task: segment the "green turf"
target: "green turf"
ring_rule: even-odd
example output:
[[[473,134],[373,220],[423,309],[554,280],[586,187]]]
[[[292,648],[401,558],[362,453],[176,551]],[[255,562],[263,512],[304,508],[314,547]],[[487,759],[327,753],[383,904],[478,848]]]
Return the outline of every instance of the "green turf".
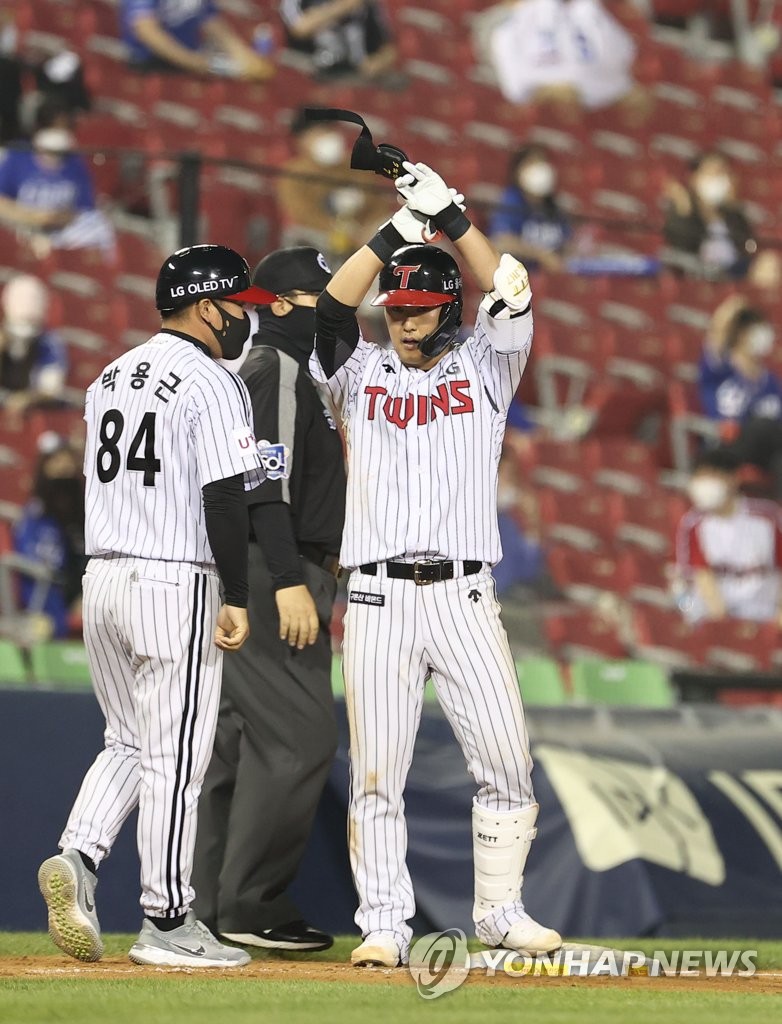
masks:
[[[90,1024],[254,1024],[262,1021],[289,1024],[381,1024],[411,1024],[415,1021],[446,1021],[450,1024],[474,1024],[478,1021],[535,1021],[544,1024],[679,1024],[736,1024],[741,1020],[759,1024],[779,1024],[780,998],[748,993],[638,990],[629,985],[606,988],[580,986],[575,980],[569,987],[525,988],[522,981],[517,986],[461,988],[434,1001],[423,1002],[412,987],[301,981],[281,982],[224,978],[205,980],[189,977],[176,979],[134,979],[126,981],[72,980],[22,981],[0,984],[0,1017],[4,1024],[41,1024],[62,1021]]]
[[[422,1001],[411,986],[362,983],[360,971],[346,983],[304,980],[276,981],[244,977],[208,976],[176,973],[113,980],[89,977],[90,965],[80,965],[85,977],[0,979],[0,1021],[4,1024],[47,1024],[60,1021],[84,1024],[278,1024],[426,1024],[430,1021],[469,1024],[481,1021],[546,1024],[705,1024],[776,1024],[782,1017],[780,998],[745,989],[709,991],[705,982],[702,991],[655,989],[654,984],[612,983],[607,987],[582,985],[576,978],[568,984],[531,987],[524,984],[462,988],[433,1001]],[[782,942],[761,942],[744,939],[720,940],[600,940],[596,943],[646,951],[680,949],[757,949],[759,970],[782,969]],[[0,933],[0,957],[46,955],[61,956],[43,933]],[[306,958],[346,962],[357,938],[342,936],[332,949]],[[105,935],[107,955],[125,954],[135,935]],[[284,959],[305,959],[288,953]],[[271,955],[257,951],[258,958]]]

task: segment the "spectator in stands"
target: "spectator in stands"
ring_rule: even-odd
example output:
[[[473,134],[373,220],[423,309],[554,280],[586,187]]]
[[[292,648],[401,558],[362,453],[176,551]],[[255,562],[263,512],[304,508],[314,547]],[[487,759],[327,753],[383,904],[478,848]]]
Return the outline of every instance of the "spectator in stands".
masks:
[[[374,79],[392,69],[396,60],[396,52],[382,3],[377,0],[280,0],[279,11],[286,29],[288,44],[291,48],[310,55],[314,72],[318,77],[331,79],[348,75],[356,75],[368,79]]]
[[[508,5],[507,16],[491,31],[490,48],[500,88],[506,99],[516,103],[552,101],[574,107],[598,108],[610,105],[633,93],[635,89],[631,72],[636,50],[631,36],[605,8],[600,0],[519,0]]]
[[[42,281],[30,275],[18,275],[8,282],[2,292],[0,330],[0,403],[7,416],[18,422],[27,410],[56,401],[61,397],[67,371],[67,358],[64,344],[56,334],[45,327],[48,307],[48,292]]]
[[[84,500],[83,477],[79,458],[74,450],[54,434],[43,434],[43,450],[37,467],[32,497],[12,532],[15,552],[39,564],[52,572],[52,585],[46,589],[31,576],[22,575],[20,598],[22,609],[44,613],[51,619],[53,636],[66,637],[70,630],[69,619],[80,607],[81,579],[86,563],[84,551]],[[43,592],[45,596],[42,607],[37,607]]]
[[[277,194],[279,210],[283,221],[283,242],[284,246],[311,245],[324,253],[328,262],[338,264],[370,235],[372,227],[389,215],[391,199],[386,194],[365,191],[357,187],[356,173],[349,169],[349,150],[343,134],[334,125],[323,123],[305,124],[303,110],[299,110],[292,123],[291,130],[296,142],[296,153],[284,166],[285,173],[278,178]],[[303,180],[292,175],[306,175],[310,180]]]
[[[533,491],[525,485],[517,468],[514,452],[516,447],[511,443],[506,446],[499,466],[498,489],[498,523],[503,557],[493,570],[498,593],[504,593],[517,584],[535,585],[545,573],[545,557],[541,542],[541,530],[539,506]]]
[[[219,4],[212,0],[120,0],[120,11],[122,38],[129,48],[131,67],[141,71],[160,72],[181,72],[207,76],[212,74],[261,81],[268,79],[274,72],[274,66],[239,36],[219,12]]]
[[[557,174],[545,148],[534,143],[523,147],[512,157],[509,168],[509,183],[502,195],[499,207],[492,216],[488,235],[500,251],[507,251],[523,261],[529,270],[539,266],[547,270],[556,272],[563,269],[563,260],[572,231],[570,224],[556,197]]]
[[[683,516],[677,532],[677,565],[688,586],[680,601],[681,610],[690,621],[731,618],[759,621],[776,621],[782,629],[782,510],[776,503],[745,498],[738,491],[738,463],[734,455],[726,449],[714,449],[701,455],[694,467],[689,485],[689,492],[694,508]]]
[[[89,167],[80,155],[73,152],[76,142],[73,132],[73,112],[57,101],[52,100],[40,108],[31,147],[12,149],[0,163],[0,220],[31,231],[37,255],[46,255],[51,248],[71,248],[94,247],[113,251],[114,243],[113,227],[97,208]]]
[[[724,346],[720,357],[707,342],[699,368],[699,392],[702,409],[710,418],[738,423],[754,418],[782,419],[782,381],[765,365],[774,345],[774,330],[767,318],[760,310],[747,306],[740,306],[730,320],[724,335]]]
[[[701,153],[693,163],[687,185],[672,180],[666,187],[667,208],[663,231],[666,244],[671,250],[665,259],[686,273],[713,278],[742,278],[748,275],[756,284],[777,285],[780,274],[780,261],[776,254],[769,252],[760,254],[744,207],[737,193],[736,181],[730,164],[723,154],[712,150]]]
[[[36,86],[40,104],[48,104],[52,102],[74,113],[80,113],[88,111],[91,105],[90,95],[84,77],[84,70],[80,57],[73,50],[63,49],[56,53],[48,55],[37,63],[34,68]]]

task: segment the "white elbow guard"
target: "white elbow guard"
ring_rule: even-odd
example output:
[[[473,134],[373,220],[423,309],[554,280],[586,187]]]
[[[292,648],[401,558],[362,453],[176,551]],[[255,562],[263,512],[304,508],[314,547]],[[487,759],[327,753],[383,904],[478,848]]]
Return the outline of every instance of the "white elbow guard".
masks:
[[[527,312],[531,303],[532,294],[527,271],[523,263],[506,253],[501,256],[499,264],[493,276],[494,289],[486,293],[480,304],[480,308],[484,309],[491,316],[497,319],[506,319]]]

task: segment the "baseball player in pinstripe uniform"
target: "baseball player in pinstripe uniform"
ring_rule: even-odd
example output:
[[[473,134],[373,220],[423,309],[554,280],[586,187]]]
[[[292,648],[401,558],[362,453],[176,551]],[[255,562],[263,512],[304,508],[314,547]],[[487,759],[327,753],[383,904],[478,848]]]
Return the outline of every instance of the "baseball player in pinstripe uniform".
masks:
[[[244,490],[264,478],[252,428],[251,406],[244,383],[215,360],[239,355],[251,327],[243,305],[270,302],[276,297],[251,285],[247,264],[236,252],[221,246],[201,245],[178,251],[163,263],[155,297],[163,322],[158,334],[111,363],[88,389],[86,400],[86,549],[90,558],[84,578],[83,613],[85,639],[95,693],[106,719],[105,746],[87,772],[59,843],[63,853],[42,863],[38,881],[48,907],[50,935],[62,950],[81,960],[98,960],[104,951],[95,906],[96,869],[110,851],[121,826],[137,804],[144,925],[129,955],[135,963],[198,967],[239,967],[250,959],[245,952],[221,945],[190,909],[195,894],[190,884],[198,797],[214,741],[223,652],[239,650],[247,636],[247,517]]]
[[[531,786],[529,744],[514,664],[499,613],[490,567],[501,558],[496,509],[497,474],[507,411],[527,361],[532,337],[531,291],[524,266],[508,255],[500,256],[469,219],[440,176],[424,165],[405,162],[406,174],[395,182],[407,205],[340,268],[318,301],[316,345],[310,368],[341,412],[348,445],[348,494],[341,563],[350,569],[343,663],[351,741],[350,855],[360,905],[355,918],[365,940],[352,954],[354,964],[396,966],[408,959],[414,899],[407,867],[403,792],[419,722],[426,678],[430,676],[478,787],[472,810],[475,878],[474,918],[477,936],[487,944],[532,953],[557,949],[562,938],[527,915],[519,892],[538,813]],[[441,249],[420,242],[423,230],[416,212],[450,237],[484,293],[471,339],[457,344],[462,310],[461,272],[455,261]],[[373,303],[384,308],[393,351],[385,351],[362,340],[355,313],[379,271],[380,291]]]

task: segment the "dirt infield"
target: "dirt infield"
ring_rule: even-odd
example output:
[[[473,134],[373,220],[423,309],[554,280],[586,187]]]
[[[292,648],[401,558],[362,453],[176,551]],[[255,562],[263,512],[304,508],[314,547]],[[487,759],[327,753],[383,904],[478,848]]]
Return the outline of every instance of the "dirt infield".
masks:
[[[62,956],[22,956],[0,958],[0,979],[34,980],[92,978],[107,980],[158,978],[165,974],[175,982],[179,978],[197,976],[202,978],[213,977],[217,979],[234,978],[237,982],[250,980],[279,981],[305,980],[322,982],[355,983],[371,985],[414,985],[407,969],[358,969],[346,964],[319,961],[297,962],[267,959],[254,961],[245,968],[230,970],[199,970],[136,966],[121,956],[108,957],[96,964],[79,963]],[[483,972],[473,971],[464,983],[471,986],[508,985],[568,987],[582,985],[595,986],[634,986],[637,990],[660,989],[682,991],[699,991],[782,995],[782,972],[759,972],[751,977],[709,977],[704,974],[672,977],[509,977],[503,973],[488,978]]]

